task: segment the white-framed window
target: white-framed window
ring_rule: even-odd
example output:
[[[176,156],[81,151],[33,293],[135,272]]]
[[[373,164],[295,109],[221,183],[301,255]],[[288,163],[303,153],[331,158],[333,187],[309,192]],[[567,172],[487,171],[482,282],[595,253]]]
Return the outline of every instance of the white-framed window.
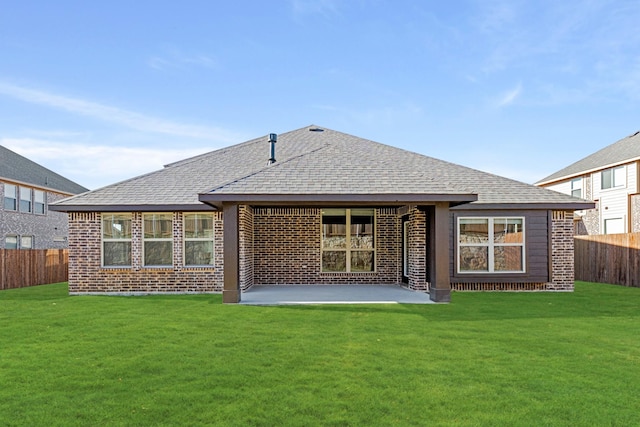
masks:
[[[321,272],[341,272],[358,273],[375,271],[375,209],[322,209],[322,239]]]
[[[621,166],[601,171],[601,189],[608,189],[622,187],[626,186],[626,170],[625,166]]]
[[[18,197],[17,186],[12,184],[8,184],[4,183],[4,210],[15,211],[18,209]]]
[[[102,265],[105,267],[124,267],[132,265],[131,249],[132,243],[132,214],[128,213],[102,213]]]
[[[143,215],[143,257],[145,266],[160,267],[164,267],[173,265],[173,214],[169,213],[148,213]]]
[[[520,273],[525,271],[525,219],[521,217],[459,217],[457,223],[457,250],[458,256],[457,269],[458,273]]]
[[[32,192],[31,188],[19,186],[19,194],[20,198],[19,203],[20,212],[31,213],[32,211]]]
[[[44,191],[40,190],[34,190],[34,213],[44,215],[45,213],[45,209],[46,205],[45,198],[46,193]]]
[[[604,234],[612,234],[625,233],[625,223],[624,218],[621,217],[617,218],[610,218],[604,219]]]
[[[33,249],[34,241],[33,236],[21,236],[20,239],[20,249]]]
[[[5,249],[18,249],[18,236],[16,235],[7,235],[5,238],[5,246],[4,244]]]
[[[214,215],[210,213],[183,213],[184,252],[184,262],[185,266],[209,266],[214,265]]]
[[[582,198],[582,178],[571,179],[571,196],[579,198]]]

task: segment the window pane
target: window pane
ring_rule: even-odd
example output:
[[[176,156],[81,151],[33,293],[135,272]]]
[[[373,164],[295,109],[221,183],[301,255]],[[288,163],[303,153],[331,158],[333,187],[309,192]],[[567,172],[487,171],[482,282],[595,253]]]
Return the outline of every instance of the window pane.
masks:
[[[626,184],[626,171],[625,167],[621,167],[613,169],[613,185],[614,187],[618,187],[625,186]]]
[[[623,218],[613,218],[609,219],[604,219],[604,234],[608,234],[625,233],[625,226]]]
[[[17,186],[10,184],[4,184],[4,209],[13,211],[17,210]]]
[[[322,272],[346,272],[346,252],[328,251],[324,251],[322,254]]]
[[[522,256],[522,246],[502,246],[500,247],[495,247],[494,256],[494,271],[523,271]]]
[[[601,172],[601,188],[604,189],[608,189],[612,187],[612,183],[613,179],[612,174],[612,170],[610,169]]]
[[[23,249],[32,249],[33,247],[33,236],[21,236],[20,243],[20,248]]]
[[[17,242],[18,244],[18,237],[14,235],[10,236],[6,236],[5,243],[5,248],[8,249],[17,249],[18,247]]]
[[[31,190],[30,188],[22,187],[20,187],[19,191],[20,195],[20,199],[19,204],[21,213],[22,212],[31,212],[32,203]]]
[[[187,241],[185,244],[185,265],[213,265],[213,241]]]
[[[172,241],[146,241],[144,244],[144,264],[147,266],[151,266],[172,265]]]
[[[146,214],[144,217],[144,238],[172,238],[172,214]]]
[[[323,223],[323,248],[328,249],[346,249],[346,216],[333,216],[323,215],[322,219]]]
[[[38,214],[44,214],[45,212],[45,192],[40,190],[34,190],[34,212]]]
[[[103,260],[104,266],[131,266],[131,242],[124,241],[122,242],[103,242]]]
[[[488,243],[489,239],[489,234],[488,219],[460,219],[460,229],[459,238],[460,243]]]
[[[103,214],[103,239],[131,239],[131,226],[132,220],[130,214]]]
[[[488,271],[488,247],[460,247],[460,271]]]
[[[201,214],[185,214],[184,218],[185,218],[184,224],[185,230],[184,232],[185,238],[213,238],[214,234],[213,219],[213,215]]]
[[[351,272],[370,272],[374,271],[374,251],[351,251]]]
[[[523,234],[522,219],[504,218],[496,218],[494,221],[494,243],[523,243]]]
[[[351,228],[350,233],[351,249],[374,249],[374,221],[373,210],[363,210],[353,210],[351,217]],[[359,215],[354,215],[355,211]]]

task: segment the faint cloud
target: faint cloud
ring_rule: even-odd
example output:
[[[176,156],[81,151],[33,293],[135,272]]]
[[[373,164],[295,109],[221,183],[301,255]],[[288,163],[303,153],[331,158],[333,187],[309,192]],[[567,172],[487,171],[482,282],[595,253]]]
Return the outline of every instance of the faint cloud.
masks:
[[[522,92],[522,85],[520,82],[516,87],[502,94],[497,101],[496,104],[497,107],[505,107],[513,104]]]
[[[301,18],[310,15],[320,15],[326,18],[328,18],[340,15],[339,8],[340,0],[290,0],[291,7],[295,18]]]
[[[207,149],[163,149],[140,147],[115,147],[111,145],[104,145],[84,144],[76,142],[62,142],[50,139],[28,138],[0,138],[0,144],[15,152],[52,170],[61,175],[89,188],[93,189],[117,182],[162,168],[166,164],[207,152]]]
[[[29,103],[51,107],[62,110],[116,124],[140,131],[211,140],[216,140],[222,142],[234,142],[237,136],[230,132],[219,128],[186,124],[158,118],[135,112],[90,101],[65,96],[11,84],[0,82],[0,93]]]
[[[356,122],[367,125],[371,125],[383,123],[393,125],[403,121],[409,118],[418,118],[422,116],[424,112],[419,105],[408,103],[409,104],[394,106],[389,106],[378,108],[365,108],[361,109],[355,108],[347,108],[330,105],[313,105],[312,107],[316,109],[335,113],[342,118],[348,118],[349,123]]]
[[[480,31],[486,33],[498,33],[502,32],[507,28],[511,27],[514,23],[518,14],[515,3],[511,0],[483,1],[480,3],[484,6],[478,15],[475,22]]]
[[[162,55],[156,55],[149,58],[147,63],[152,68],[157,70],[178,69],[183,69],[189,67],[200,67],[208,69],[218,69],[218,63],[212,56],[199,53],[186,53],[178,49],[172,48]]]

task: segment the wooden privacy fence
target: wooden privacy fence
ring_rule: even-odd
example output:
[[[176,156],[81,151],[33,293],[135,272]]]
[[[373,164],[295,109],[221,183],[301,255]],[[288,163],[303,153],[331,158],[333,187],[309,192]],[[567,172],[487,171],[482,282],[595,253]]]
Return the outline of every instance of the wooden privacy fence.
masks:
[[[63,282],[68,280],[68,250],[64,249],[33,249],[29,250],[7,249],[0,249],[0,290]]]
[[[640,233],[629,233],[625,234],[594,235],[590,236],[576,236],[574,240],[575,254],[575,279],[583,281],[605,283],[634,287],[640,287]]]

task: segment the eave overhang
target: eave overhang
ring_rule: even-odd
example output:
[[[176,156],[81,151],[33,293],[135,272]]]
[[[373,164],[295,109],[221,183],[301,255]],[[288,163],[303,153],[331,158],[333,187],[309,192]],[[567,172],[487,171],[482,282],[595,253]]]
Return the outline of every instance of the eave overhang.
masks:
[[[222,209],[223,204],[228,203],[256,205],[278,205],[282,206],[295,205],[350,205],[357,204],[382,205],[427,204],[438,202],[447,202],[452,204],[467,203],[477,201],[477,194],[468,193],[452,194],[399,194],[393,193],[359,194],[238,194],[204,193],[199,195],[199,200],[218,209]]]
[[[52,211],[69,212],[162,212],[185,211],[216,211],[215,207],[205,204],[160,204],[156,205],[148,204],[125,204],[103,205],[70,205],[65,204],[59,205],[52,204],[47,207]]]
[[[540,203],[472,203],[459,205],[451,208],[453,210],[575,210],[583,210],[595,208],[595,203],[591,202],[560,202],[558,203],[546,202]]]

